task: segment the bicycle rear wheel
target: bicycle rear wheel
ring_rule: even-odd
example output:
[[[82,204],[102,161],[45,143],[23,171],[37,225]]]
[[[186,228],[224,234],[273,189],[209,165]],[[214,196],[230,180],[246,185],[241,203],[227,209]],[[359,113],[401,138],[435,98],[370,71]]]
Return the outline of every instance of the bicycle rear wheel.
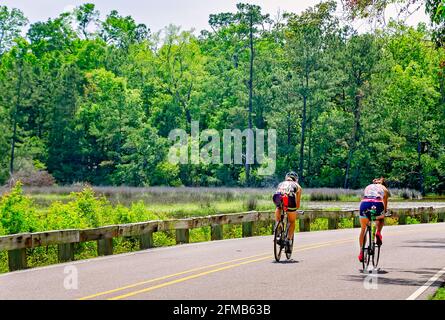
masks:
[[[371,261],[372,258],[373,260],[373,251],[371,237],[371,228],[369,227],[368,226],[365,234],[362,248],[363,256],[363,262],[362,260],[363,271],[369,270],[368,269],[369,265]]]
[[[286,257],[288,260],[291,259],[292,254],[293,250],[293,246],[294,240],[292,240],[290,245],[289,246],[290,252],[286,252]]]
[[[280,261],[281,255],[283,248],[283,241],[286,239],[282,239],[284,227],[283,222],[279,222],[275,228],[274,235],[274,253],[275,259],[278,263]]]

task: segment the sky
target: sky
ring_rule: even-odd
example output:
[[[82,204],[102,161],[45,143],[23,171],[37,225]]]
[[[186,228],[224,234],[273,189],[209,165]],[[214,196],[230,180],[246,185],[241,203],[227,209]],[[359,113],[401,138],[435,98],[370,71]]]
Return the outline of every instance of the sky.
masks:
[[[264,13],[269,13],[273,17],[279,11],[289,11],[298,13],[320,2],[320,0],[0,0],[0,5],[18,8],[23,11],[31,23],[38,21],[45,21],[49,18],[56,18],[61,12],[71,10],[77,6],[87,2],[94,3],[103,17],[115,8],[122,15],[131,15],[137,23],[144,23],[154,32],[163,28],[171,23],[180,26],[186,30],[194,29],[199,32],[200,30],[209,29],[208,24],[209,15],[213,13],[228,12],[234,12],[236,9],[236,3],[240,2],[256,4],[261,6]],[[415,25],[421,21],[429,21],[422,9],[408,19],[408,24]],[[366,28],[366,24],[363,22],[357,24],[356,28]]]

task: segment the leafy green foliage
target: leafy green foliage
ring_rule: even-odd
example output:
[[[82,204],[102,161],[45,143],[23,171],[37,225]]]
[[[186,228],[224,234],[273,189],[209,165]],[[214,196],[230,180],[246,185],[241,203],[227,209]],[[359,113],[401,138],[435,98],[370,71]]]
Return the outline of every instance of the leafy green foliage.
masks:
[[[140,42],[148,38],[149,30],[144,24],[137,24],[131,16],[124,17],[120,16],[116,10],[113,10],[106,18],[106,19],[102,24],[102,28],[100,35],[106,42],[122,48],[128,48],[129,45],[136,42]],[[83,14],[87,19],[91,19],[90,16],[95,15],[94,8],[90,6],[84,7]]]
[[[407,218],[406,220],[406,224],[420,224],[420,221],[416,218],[409,216],[405,217]]]
[[[0,201],[0,232],[7,234],[14,234],[24,232],[34,232],[39,230],[40,222],[35,210],[31,199],[23,194],[22,186],[19,181],[11,190],[11,191],[3,196]]]
[[[20,10],[13,8],[10,11],[7,6],[0,6],[0,28],[1,32],[0,45],[0,58],[4,52],[8,50],[13,46],[15,38],[19,37],[22,27],[26,25],[28,21]]]
[[[20,36],[27,20],[21,11],[0,6],[0,79],[0,155],[0,180],[2,184],[26,167],[29,172],[48,171],[59,184],[86,182],[95,185],[162,186],[273,186],[291,169],[298,171],[303,187],[325,187],[362,188],[377,176],[386,176],[392,187],[417,189],[421,193],[443,193],[445,189],[445,54],[439,40],[443,24],[441,2],[427,1],[427,10],[434,24],[433,30],[420,23],[418,27],[408,27],[402,23],[390,22],[381,29],[364,34],[340,23],[336,1],[324,1],[298,14],[287,13],[274,19],[256,5],[239,3],[232,12],[210,14],[209,27],[198,36],[172,25],[153,35],[145,25],[116,11],[108,12],[103,20],[95,4],[87,3],[57,17],[33,23],[24,37]],[[200,121],[200,130],[214,129],[221,133],[225,129],[276,129],[278,137],[276,173],[266,177],[257,174],[261,164],[245,165],[194,164],[174,165],[168,162],[169,132],[173,129],[190,130],[192,120]],[[352,18],[378,16],[392,3],[411,4],[419,1],[390,0],[374,1],[345,1]],[[95,208],[86,207],[75,225],[93,225],[109,218],[105,203]],[[64,217],[71,210],[60,203],[52,209]],[[125,221],[135,218],[122,209],[120,220]],[[69,215],[54,225],[69,223]],[[79,210],[79,204],[69,203]]]
[[[85,188],[82,192],[76,193],[72,193],[70,197],[72,200],[65,204],[57,201],[51,204],[49,208],[45,222],[46,222],[46,230],[75,229],[95,228],[111,222],[108,217],[111,210],[110,206],[104,198],[97,198],[91,188]]]
[[[210,241],[211,237],[211,228],[209,227],[204,227],[202,228],[198,228],[190,230],[190,242],[192,243],[197,242],[201,242]]]
[[[74,12],[75,17],[78,24],[78,31],[86,40],[91,36],[88,29],[90,25],[98,22],[99,16],[99,11],[95,9],[95,5],[91,3],[86,3],[76,8]]]

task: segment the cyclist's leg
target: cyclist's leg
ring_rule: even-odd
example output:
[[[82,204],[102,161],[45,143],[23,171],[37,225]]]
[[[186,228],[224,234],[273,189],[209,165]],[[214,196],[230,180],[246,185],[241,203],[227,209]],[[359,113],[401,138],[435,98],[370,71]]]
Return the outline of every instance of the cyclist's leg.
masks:
[[[382,237],[381,232],[383,228],[384,224],[384,218],[380,218],[376,220],[376,230],[377,228],[376,234],[377,240],[377,244],[380,245],[382,244]],[[384,212],[384,207],[383,203],[379,203],[377,206],[377,211],[380,215],[381,214]]]
[[[359,257],[359,261],[363,261],[364,252],[363,251],[363,246],[365,241],[365,237],[367,229],[368,224],[370,220],[367,214],[368,210],[373,206],[373,203],[371,202],[366,201],[362,201],[360,205],[360,219],[361,231],[359,237],[360,252]]]
[[[360,210],[359,208],[360,213],[359,216],[360,220],[361,230],[359,237],[360,251],[362,250],[363,246],[363,241],[367,226],[369,222],[369,220],[367,214],[368,211],[372,206],[374,204],[366,201],[362,201],[360,204]]]
[[[376,222],[376,236],[377,240],[376,241],[377,245],[382,245],[383,241],[383,238],[381,232],[383,228],[384,224],[384,218],[380,219],[377,219]]]
[[[362,250],[363,245],[364,241],[364,237],[368,223],[369,223],[369,219],[366,218],[361,216],[360,219],[361,230],[360,234],[359,239],[360,250]]]
[[[360,220],[361,230],[359,237],[359,241],[360,251],[358,258],[361,263],[363,260],[364,253],[363,250],[363,246],[365,239],[365,235],[367,230],[368,222],[369,224],[369,219],[366,217],[364,217],[360,216]]]
[[[380,233],[384,225],[384,218],[379,218],[381,219],[377,219],[376,222],[377,232]],[[376,204],[377,208],[377,213],[379,214],[383,214],[384,212],[384,207],[383,203],[378,203]]]
[[[379,234],[382,230],[384,225],[384,218],[376,220],[377,233],[378,232]]]
[[[287,213],[288,217],[289,224],[288,239],[291,240],[292,240],[294,236],[295,228],[295,224],[297,217],[298,214],[295,212],[289,212]]]

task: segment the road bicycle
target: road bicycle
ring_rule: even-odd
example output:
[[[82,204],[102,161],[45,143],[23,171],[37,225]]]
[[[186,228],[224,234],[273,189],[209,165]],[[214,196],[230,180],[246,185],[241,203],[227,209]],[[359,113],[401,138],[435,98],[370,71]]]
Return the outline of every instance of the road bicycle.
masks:
[[[362,250],[363,254],[363,259],[362,263],[363,267],[363,271],[367,271],[371,261],[374,269],[378,268],[379,258],[380,260],[381,245],[376,243],[376,221],[382,218],[392,216],[388,213],[384,213],[378,214],[374,205],[371,209],[364,212],[369,220],[368,222],[366,231],[364,235]]]
[[[280,221],[276,223],[274,230],[274,253],[275,259],[278,263],[280,261],[283,249],[285,249],[285,254],[288,261],[291,257],[293,248],[294,239],[288,242],[288,233],[290,225],[288,219],[287,210],[283,210],[283,207],[281,207],[281,214]],[[304,211],[295,211],[299,214],[304,214]]]

